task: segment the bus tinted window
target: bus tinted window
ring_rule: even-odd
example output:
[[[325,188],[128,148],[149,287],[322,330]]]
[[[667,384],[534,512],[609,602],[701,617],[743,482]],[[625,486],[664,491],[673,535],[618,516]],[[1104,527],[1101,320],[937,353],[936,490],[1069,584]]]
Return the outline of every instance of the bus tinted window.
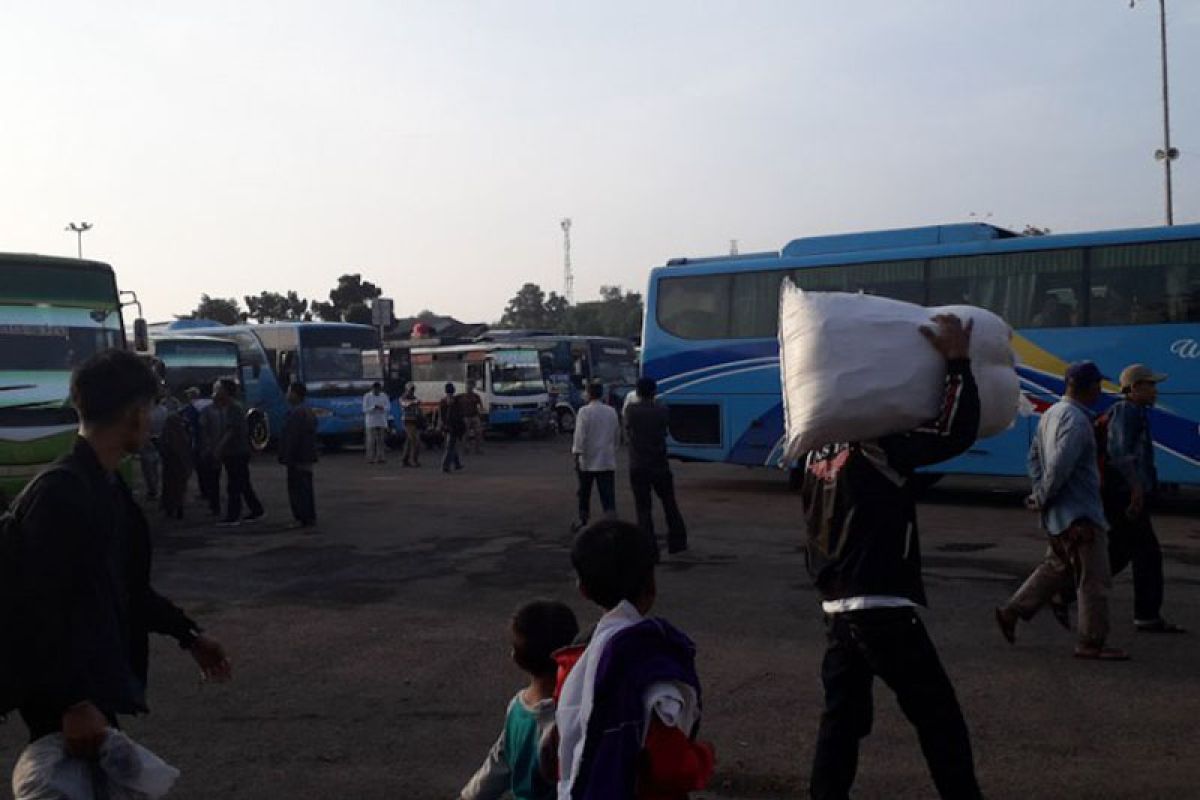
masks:
[[[1091,325],[1121,325],[1200,321],[1200,241],[1184,241],[1094,248],[1091,252]]]
[[[764,338],[773,337],[777,335],[780,287],[785,273],[781,271],[741,273],[733,275],[730,334],[734,338]]]
[[[799,288],[815,291],[834,291],[871,294],[923,305],[925,300],[924,262],[920,260],[908,261],[881,262],[828,267],[805,268],[794,271],[794,279]]]
[[[929,305],[969,304],[986,308],[998,314],[1015,328],[1069,327],[1081,324],[1083,285],[1082,252],[1062,250],[935,259],[929,262]]]
[[[669,333],[685,339],[719,339],[728,338],[730,334],[730,288],[731,276],[727,275],[676,277],[664,278],[659,282],[657,319],[660,326]]]

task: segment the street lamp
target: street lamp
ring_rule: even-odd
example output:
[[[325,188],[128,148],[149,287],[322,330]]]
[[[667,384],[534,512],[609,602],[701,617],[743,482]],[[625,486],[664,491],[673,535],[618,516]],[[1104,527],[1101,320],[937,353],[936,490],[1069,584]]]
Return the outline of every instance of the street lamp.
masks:
[[[1178,159],[1180,154],[1178,149],[1170,145],[1170,125],[1168,79],[1167,39],[1165,0],[1159,0],[1160,16],[1161,77],[1163,114],[1163,147],[1155,151],[1154,158],[1164,164],[1166,224],[1170,226],[1174,223],[1173,207],[1172,162]],[[1134,8],[1139,0],[1130,0],[1130,8]]]
[[[78,258],[82,259],[82,235],[93,228],[92,224],[86,221],[78,223],[71,222],[64,230],[76,233],[77,239]]]

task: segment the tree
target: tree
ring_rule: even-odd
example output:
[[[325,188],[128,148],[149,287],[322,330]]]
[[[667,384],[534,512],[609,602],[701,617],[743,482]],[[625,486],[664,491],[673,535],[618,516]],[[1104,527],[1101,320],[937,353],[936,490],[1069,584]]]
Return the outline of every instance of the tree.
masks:
[[[382,289],[370,282],[364,282],[360,273],[340,275],[337,285],[329,294],[330,301],[344,316],[355,304],[369,305],[369,302],[382,295]]]
[[[372,311],[365,303],[359,302],[351,305],[346,311],[344,315],[344,321],[350,323],[370,325],[373,323]]]
[[[208,319],[229,325],[237,324],[243,321],[244,317],[236,298],[214,298],[207,294],[202,294],[198,306],[191,316],[196,319]]]
[[[1052,232],[1049,227],[1039,226],[1032,224],[1026,224],[1025,228],[1023,229],[1022,234],[1028,236],[1043,236],[1048,235]]]
[[[535,283],[526,283],[508,303],[501,319],[501,325],[506,327],[522,329],[539,329],[545,327],[547,319],[546,298],[544,291]]]
[[[257,296],[245,296],[244,300],[246,304],[248,317],[260,323],[304,319],[310,303],[305,299],[300,298],[295,291],[290,291],[285,295],[274,292],[263,291]]]
[[[311,312],[323,321],[330,322],[338,322],[342,320],[342,316],[340,311],[333,303],[329,302],[313,301],[311,304]]]

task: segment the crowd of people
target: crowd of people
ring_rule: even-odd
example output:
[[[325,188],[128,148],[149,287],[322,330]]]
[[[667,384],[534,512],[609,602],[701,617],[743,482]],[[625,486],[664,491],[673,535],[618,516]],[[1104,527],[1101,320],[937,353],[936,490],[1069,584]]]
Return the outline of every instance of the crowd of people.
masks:
[[[645,377],[619,415],[595,385],[578,416],[571,449],[578,481],[578,510],[570,559],[582,595],[600,609],[597,621],[583,632],[570,608],[554,600],[522,605],[511,622],[512,657],[529,681],[508,703],[503,729],[478,771],[461,790],[461,800],[572,798],[683,798],[709,784],[717,758],[713,747],[699,737],[702,690],[692,640],[652,612],[657,596],[656,567],[663,555],[652,523],[652,496],[658,494],[666,519],[668,556],[688,548],[667,456],[667,409],[655,400],[655,382]],[[144,712],[148,633],[171,635],[212,680],[228,680],[232,666],[221,645],[150,586],[151,539],[148,522],[117,468],[129,453],[161,468],[161,483],[145,482],[170,517],[181,514],[188,473],[195,469],[209,510],[220,514],[219,473],[225,472],[227,491],[222,526],[253,522],[265,514],[250,482],[246,417],[232,381],[218,381],[210,404],[191,393],[183,405],[162,398],[154,375],[132,354],[113,350],[91,357],[72,376],[71,397],[81,422],[74,450],[33,481],[15,502],[4,530],[16,532],[16,593],[25,644],[0,663],[22,682],[18,707],[33,739],[58,731],[70,753],[91,758],[120,715]],[[821,672],[825,695],[810,778],[813,798],[848,798],[855,780],[860,742],[872,730],[874,678],[884,681],[915,728],[937,792],[943,798],[981,798],[968,728],[953,686],[917,611],[926,604],[913,476],[917,470],[966,452],[979,430],[980,400],[968,357],[972,327],[945,315],[922,331],[947,364],[940,416],[920,428],[876,440],[829,445],[805,456],[800,494],[807,561],[825,618],[826,646]],[[1049,541],[1046,557],[1015,595],[995,610],[999,630],[1012,643],[1017,625],[1048,604],[1069,628],[1071,602],[1078,603],[1078,658],[1107,661],[1129,657],[1109,644],[1111,574],[1133,562],[1136,631],[1174,634],[1183,630],[1162,618],[1162,558],[1149,513],[1155,482],[1149,413],[1165,376],[1135,364],[1120,375],[1122,400],[1102,416],[1095,413],[1104,376],[1088,361],[1067,369],[1065,398],[1043,416],[1028,459],[1033,488],[1027,505],[1038,512]],[[316,524],[312,469],[318,458],[316,419],[302,383],[292,383],[279,447],[293,515],[300,526]],[[432,424],[445,436],[444,471],[460,471],[459,442],[482,428],[473,386],[459,396],[448,383]],[[419,465],[419,437],[429,426],[410,384],[401,400],[405,465]],[[369,434],[368,461],[381,461],[387,414],[378,385],[362,400]],[[638,524],[616,519],[617,448],[624,439],[629,446],[629,478]],[[604,519],[591,520],[591,487],[598,488]]]

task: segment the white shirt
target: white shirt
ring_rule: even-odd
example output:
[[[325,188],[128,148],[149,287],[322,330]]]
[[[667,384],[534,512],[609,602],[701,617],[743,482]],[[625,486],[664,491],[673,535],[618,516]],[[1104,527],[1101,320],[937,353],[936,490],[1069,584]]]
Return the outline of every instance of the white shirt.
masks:
[[[363,396],[363,410],[365,417],[365,423],[368,428],[383,428],[387,427],[388,410],[390,405],[388,394],[381,392],[377,395],[372,391]]]
[[[580,457],[580,470],[588,472],[616,471],[616,453],[620,436],[620,428],[618,416],[614,409],[598,400],[593,400],[583,407],[577,413],[572,452]]]

